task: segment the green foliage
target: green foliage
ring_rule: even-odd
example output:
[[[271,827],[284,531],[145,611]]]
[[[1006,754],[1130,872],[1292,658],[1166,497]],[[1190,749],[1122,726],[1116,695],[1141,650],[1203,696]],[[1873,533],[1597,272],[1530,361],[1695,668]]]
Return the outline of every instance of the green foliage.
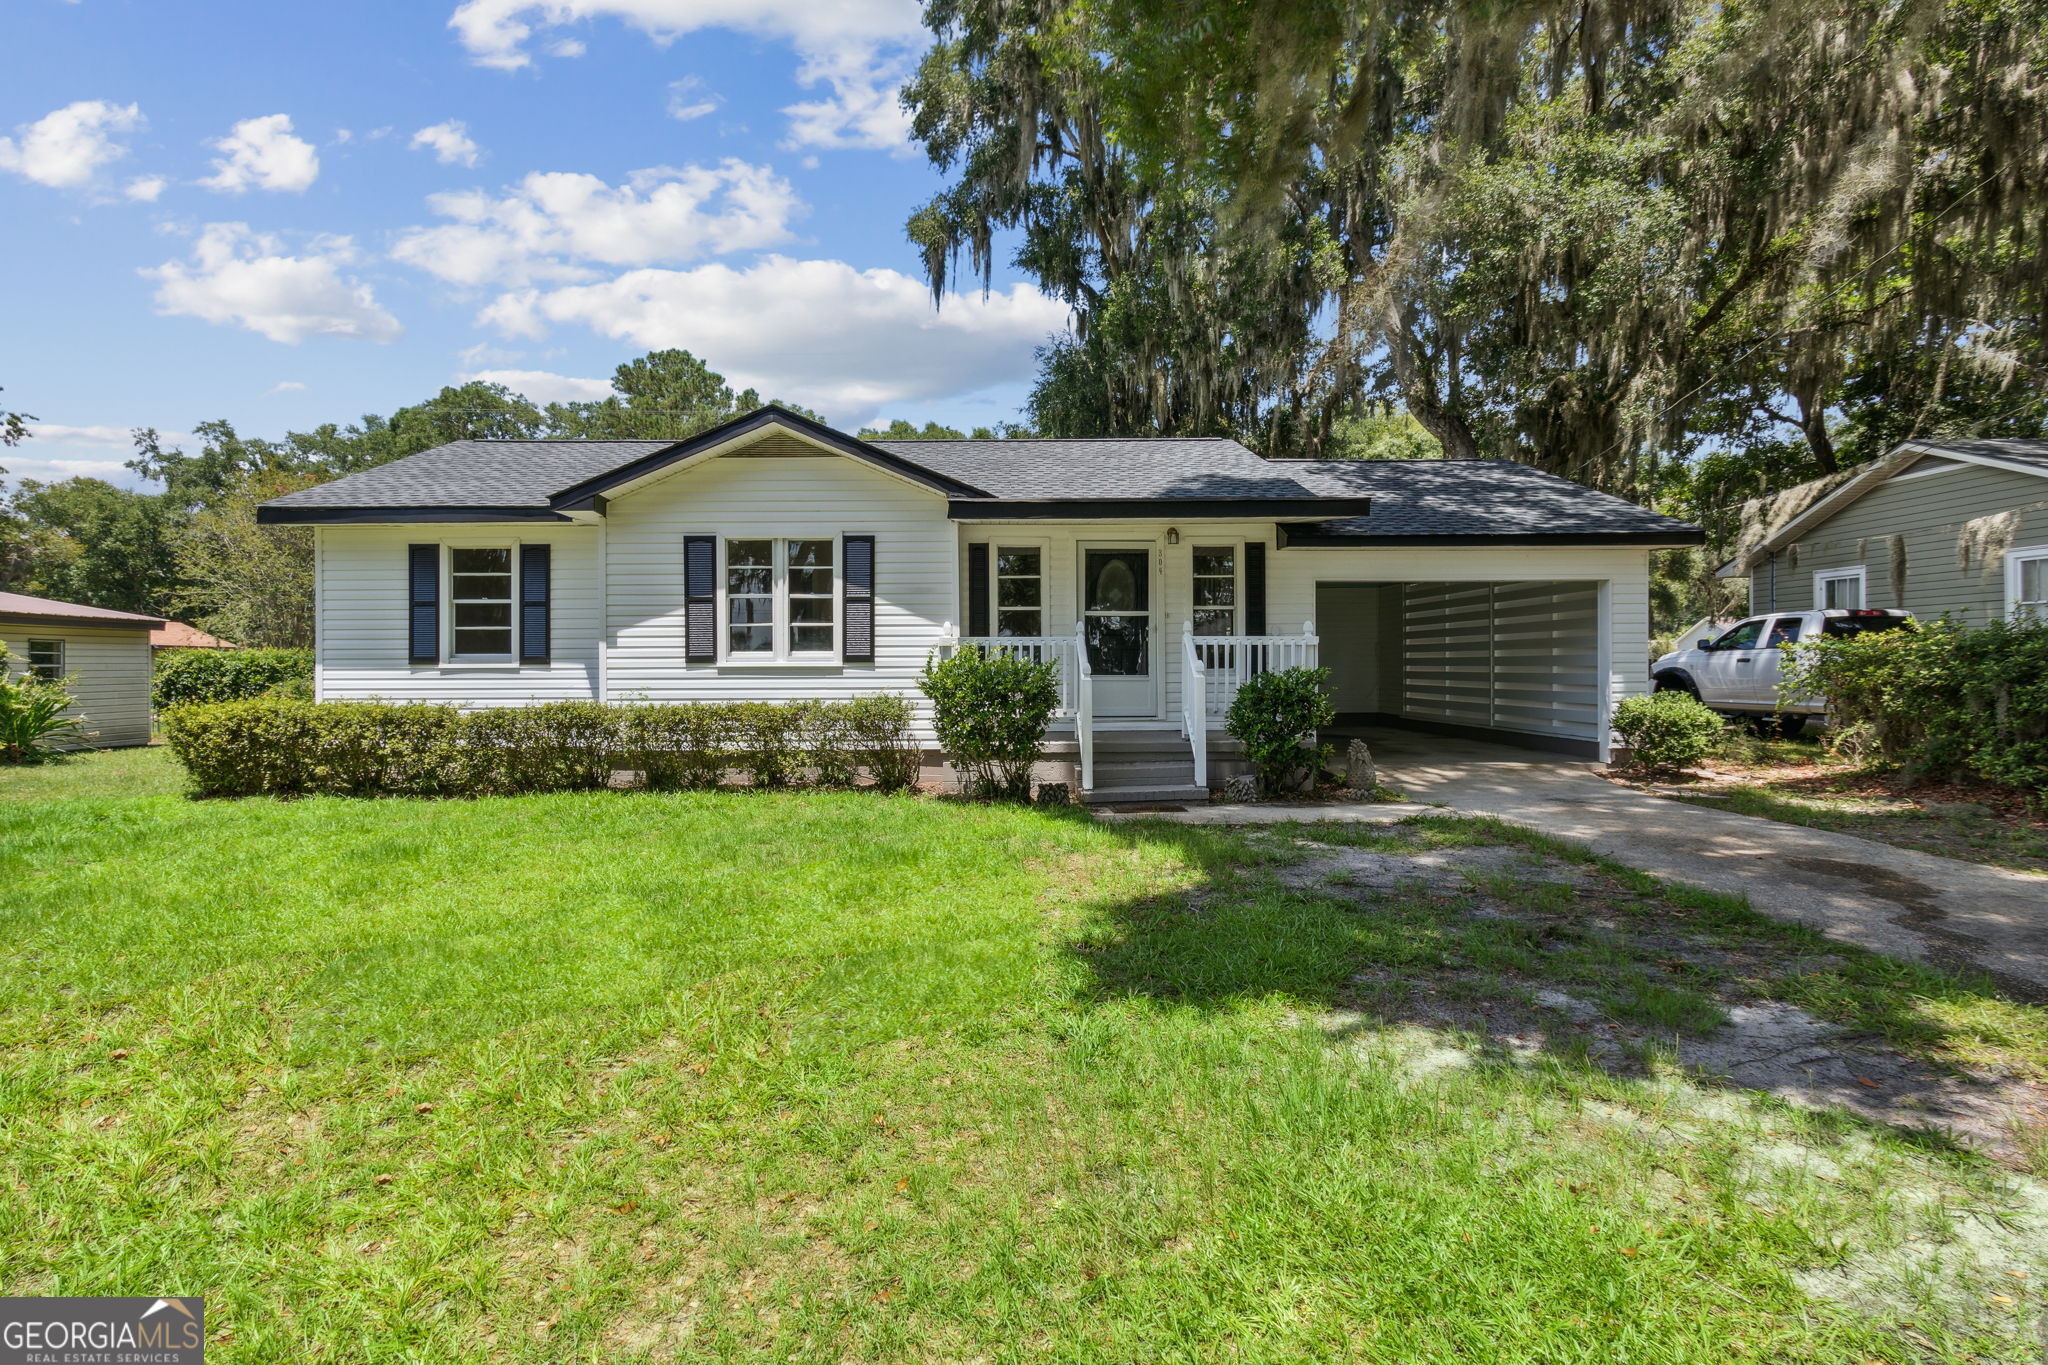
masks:
[[[1240,687],[1226,714],[1225,730],[1242,745],[1244,755],[1254,768],[1262,794],[1270,796],[1294,788],[1314,776],[1328,759],[1330,746],[1319,742],[1318,731],[1335,720],[1335,708],[1327,693],[1329,669],[1300,667],[1255,675]]]
[[[999,242],[1018,241],[1014,263],[1075,312],[1074,334],[1041,352],[1033,422],[1089,435],[1230,431],[1271,453],[1322,453],[1361,398],[1395,403],[1451,455],[1510,457],[1640,498],[1669,494],[1675,467],[1704,448],[1768,447],[1767,462],[1831,469],[1905,434],[2039,434],[2048,412],[2039,219],[2048,195],[2038,156],[2048,132],[2048,21],[2040,0],[1935,0],[1736,6],[1681,0],[1597,15],[1568,5],[1245,6],[1226,0],[1137,0],[1117,5],[950,0],[925,8],[936,39],[904,94],[916,137],[950,182],[906,226],[936,290],[970,267],[988,279]]]
[[[10,651],[0,641],[0,763],[15,765],[43,761],[62,747],[76,743],[85,736],[80,719],[62,714],[71,706],[73,699],[63,685],[9,669]]]
[[[81,477],[53,483],[25,479],[11,501],[12,514],[22,522],[28,535],[28,553],[2,585],[34,595],[124,611],[168,616],[177,585],[174,548],[180,513],[164,497],[122,489],[98,479]]]
[[[912,440],[959,439],[965,437],[966,433],[929,419],[921,429],[905,418],[897,418],[884,427],[863,427],[856,434],[863,439]],[[983,430],[977,429],[977,437],[983,436]]]
[[[246,643],[302,647],[311,639],[311,533],[307,528],[257,526],[253,508],[262,500],[378,466],[451,441],[470,439],[683,438],[762,406],[753,389],[736,390],[688,351],[664,349],[621,364],[613,374],[613,396],[593,402],[538,405],[503,385],[473,380],[392,412],[268,438],[244,436],[226,419],[196,424],[194,449],[167,446],[155,428],[136,429],[130,469],[163,491],[128,490],[88,477],[53,483],[27,481],[0,505],[0,587],[107,608],[173,616],[190,611],[205,628]],[[0,422],[0,438],[15,431]]]
[[[244,700],[174,706],[164,714],[165,741],[187,771],[196,795],[477,796],[606,788],[618,771],[641,772],[650,788],[668,790],[714,786],[729,772],[743,773],[754,786],[854,785],[863,771],[877,788],[899,791],[915,782],[919,752],[910,735],[912,708],[901,696],[877,696],[846,703],[638,705],[565,702],[467,712],[439,705],[350,702],[320,704],[269,695]]]
[[[1687,692],[1668,691],[1623,699],[1613,711],[1612,726],[1629,748],[1631,765],[1647,772],[1680,772],[1711,756],[1723,738],[1724,720]]]
[[[152,682],[152,704],[160,711],[187,704],[245,700],[269,694],[281,687],[301,683],[310,686],[313,670],[313,653],[306,649],[259,648],[253,649],[195,649],[164,651],[156,659]]]
[[[963,774],[966,791],[993,799],[1028,799],[1032,766],[1042,754],[1044,735],[1060,695],[1058,664],[960,648],[945,657],[928,659],[919,686],[933,706],[933,721],[939,744]]]
[[[1802,642],[1789,650],[1784,689],[1787,696],[1823,696],[1846,749],[1883,762],[1901,764],[1914,776],[1968,775],[2035,794],[2048,794],[2048,623],[1999,622],[1970,630],[1943,618],[1903,629]]]

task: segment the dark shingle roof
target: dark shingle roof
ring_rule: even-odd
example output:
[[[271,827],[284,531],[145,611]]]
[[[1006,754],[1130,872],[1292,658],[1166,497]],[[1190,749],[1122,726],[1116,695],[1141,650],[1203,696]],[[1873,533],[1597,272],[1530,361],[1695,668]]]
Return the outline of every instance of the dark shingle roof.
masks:
[[[448,519],[509,518],[592,504],[590,497],[734,435],[777,423],[929,481],[953,498],[956,516],[1002,515],[1007,507],[1032,515],[1086,515],[1090,506],[1123,512],[1145,502],[1203,503],[1198,514],[1218,514],[1234,503],[1268,504],[1287,517],[1316,514],[1325,503],[1332,512],[1371,514],[1303,526],[1303,538],[1343,543],[1354,538],[1481,536],[1698,538],[1693,527],[1510,461],[1267,461],[1230,438],[976,439],[860,442],[791,413],[769,407],[687,441],[459,441],[264,504],[264,520],[386,519],[385,512],[468,513]]]
[[[1273,463],[1291,472],[1296,480],[1326,496],[1371,496],[1373,509],[1368,517],[1336,520],[1298,529],[1295,540],[1330,537],[1374,539],[1413,536],[1563,536],[1582,535],[1665,536],[1680,542],[1699,536],[1689,524],[1511,460],[1407,460],[1369,461],[1287,460]]]
[[[1969,455],[2027,465],[2048,474],[2048,439],[1997,439],[1915,440],[1906,443],[1916,450]]]
[[[1023,500],[1197,498],[1296,499],[1318,495],[1293,478],[1288,468],[1263,459],[1232,439],[1209,438],[997,439],[874,441],[869,444],[959,481],[985,490],[994,498]]]
[[[273,499],[265,505],[284,508],[547,507],[556,492],[677,444],[658,440],[554,441],[462,440],[438,447],[328,483]]]

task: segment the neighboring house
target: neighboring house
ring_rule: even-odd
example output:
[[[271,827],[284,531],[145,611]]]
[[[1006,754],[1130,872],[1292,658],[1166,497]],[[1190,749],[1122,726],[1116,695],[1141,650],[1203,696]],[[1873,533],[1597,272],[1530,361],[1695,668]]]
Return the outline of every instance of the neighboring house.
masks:
[[[234,649],[238,646],[188,624],[175,621],[167,621],[150,632],[150,646],[153,652],[199,649],[207,650]]]
[[[65,680],[75,703],[66,713],[83,719],[87,743],[97,748],[147,744],[151,733],[151,667],[150,632],[165,623],[157,618],[0,591],[0,639],[8,646],[10,672],[30,672],[51,680]]]
[[[268,502],[259,520],[316,527],[316,696],[506,705],[565,698],[629,701],[837,698],[892,691],[918,700],[917,675],[933,652],[984,642],[1061,663],[1064,697],[1051,748],[1097,796],[1186,795],[1215,776],[1234,749],[1214,734],[1238,682],[1253,671],[1321,660],[1348,719],[1382,718],[1604,755],[1612,702],[1649,686],[1642,664],[1650,549],[1701,543],[1696,528],[1512,462],[1266,461],[1228,438],[865,441],[772,406],[685,441],[461,441]]]
[[[1893,608],[1980,624],[2004,617],[2048,615],[2048,440],[1910,441],[1839,483],[1805,486],[1772,504],[1776,514],[1750,518],[1757,530],[1719,572],[1723,578],[1748,577],[1752,612],[1830,608]]]

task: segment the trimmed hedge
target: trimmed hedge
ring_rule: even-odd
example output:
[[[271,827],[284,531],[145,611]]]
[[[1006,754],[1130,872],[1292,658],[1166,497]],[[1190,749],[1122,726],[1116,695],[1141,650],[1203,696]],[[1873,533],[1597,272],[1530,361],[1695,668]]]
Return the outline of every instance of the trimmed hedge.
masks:
[[[963,791],[991,799],[1029,800],[1032,770],[1042,753],[1047,725],[1061,698],[1057,662],[1028,660],[1016,655],[977,648],[962,648],[943,658],[928,658],[919,686],[932,704],[934,728],[940,744],[963,775]]]
[[[159,654],[153,671],[152,694],[155,709],[164,712],[177,705],[248,699],[276,692],[310,701],[314,659],[309,649],[184,649]]]
[[[1310,782],[1328,761],[1332,746],[1319,742],[1319,729],[1334,722],[1336,712],[1328,694],[1330,669],[1298,667],[1253,675],[1239,688],[1226,713],[1225,731],[1241,743],[1244,758],[1253,766],[1261,795],[1272,796]]]
[[[1626,698],[1613,709],[1611,726],[1629,748],[1629,765],[1647,772],[1681,772],[1707,759],[1721,742],[1725,729],[1724,719],[1687,692],[1673,690]]]
[[[905,789],[916,781],[921,750],[910,732],[913,708],[900,696],[884,695],[845,702],[757,703],[660,705],[565,702],[468,712],[444,705],[347,702],[316,704],[275,696],[174,708],[162,721],[166,744],[187,770],[195,796],[330,794],[351,795],[475,796],[605,788],[619,771],[642,772],[650,789],[669,790],[715,786],[730,773],[744,774],[754,786],[853,786],[863,773],[881,790]]]

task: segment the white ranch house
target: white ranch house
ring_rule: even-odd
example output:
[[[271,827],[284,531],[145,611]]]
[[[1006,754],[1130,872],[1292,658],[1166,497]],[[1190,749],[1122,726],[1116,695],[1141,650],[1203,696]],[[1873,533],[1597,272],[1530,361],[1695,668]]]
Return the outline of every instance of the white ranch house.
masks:
[[[316,696],[505,706],[557,699],[664,702],[846,698],[885,690],[920,700],[916,677],[932,652],[979,644],[1059,660],[1065,689],[1051,752],[1093,800],[1186,796],[1220,778],[1235,750],[1219,728],[1235,686],[1253,670],[1319,663],[1330,668],[1342,719],[1485,735],[1604,758],[1613,702],[1646,689],[1648,552],[1701,541],[1696,528],[1509,461],[1273,461],[1223,438],[865,441],[772,406],[685,441],[460,441],[265,504],[261,520],[316,528]]]

